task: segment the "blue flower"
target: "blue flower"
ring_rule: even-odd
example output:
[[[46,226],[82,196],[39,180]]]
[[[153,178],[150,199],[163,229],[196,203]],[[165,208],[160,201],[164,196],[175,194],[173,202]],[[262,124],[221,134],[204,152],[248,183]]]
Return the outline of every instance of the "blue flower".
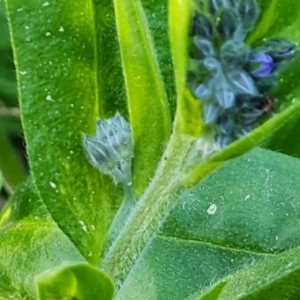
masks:
[[[273,72],[275,68],[275,64],[271,56],[265,53],[261,52],[255,54],[251,57],[249,65],[250,73],[255,77],[263,77],[268,76]]]

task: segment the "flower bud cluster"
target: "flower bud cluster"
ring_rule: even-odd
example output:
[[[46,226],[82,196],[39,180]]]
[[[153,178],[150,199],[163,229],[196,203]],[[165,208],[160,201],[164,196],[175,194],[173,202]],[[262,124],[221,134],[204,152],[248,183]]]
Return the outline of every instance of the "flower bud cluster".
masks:
[[[189,67],[187,75],[187,84],[195,98],[203,102],[203,121],[214,129],[218,146],[220,149],[251,131],[262,119],[265,114],[270,112],[273,106],[272,99],[266,96],[274,86],[279,67],[285,61],[293,56],[295,45],[285,39],[275,39],[267,41],[256,47],[251,47],[243,42],[247,34],[254,28],[259,14],[259,9],[256,0],[207,0],[206,9],[196,9],[191,25],[189,54],[190,58]]]
[[[131,185],[131,163],[133,156],[130,127],[124,118],[117,112],[115,116],[109,119],[96,121],[96,132],[94,136],[83,134],[83,144],[86,156],[90,163],[104,174],[111,176],[115,184],[121,183],[127,185]]]

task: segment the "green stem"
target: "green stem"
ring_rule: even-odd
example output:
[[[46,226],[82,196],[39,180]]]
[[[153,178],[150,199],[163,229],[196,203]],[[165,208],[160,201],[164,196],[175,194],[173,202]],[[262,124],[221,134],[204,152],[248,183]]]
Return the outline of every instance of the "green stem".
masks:
[[[132,184],[128,184],[128,182],[124,182],[123,185],[124,194],[124,198],[114,218],[109,230],[107,234],[107,237],[105,242],[105,246],[103,254],[105,256],[109,249],[113,243],[121,233],[124,226],[134,207],[136,203],[136,201],[134,195],[134,190]]]
[[[19,185],[23,182],[24,182],[26,178],[26,174],[24,168],[21,163],[21,162],[12,146],[9,141],[8,139],[2,130],[0,130],[0,168],[2,172],[4,178],[7,183],[13,188]]]
[[[122,231],[108,250],[101,263],[101,267],[113,277],[118,282],[122,281],[128,270],[144,247],[151,239],[174,203],[174,197],[180,188],[181,170],[190,147],[193,138],[181,135],[174,132],[155,175],[149,186],[139,201],[134,208],[125,225]]]

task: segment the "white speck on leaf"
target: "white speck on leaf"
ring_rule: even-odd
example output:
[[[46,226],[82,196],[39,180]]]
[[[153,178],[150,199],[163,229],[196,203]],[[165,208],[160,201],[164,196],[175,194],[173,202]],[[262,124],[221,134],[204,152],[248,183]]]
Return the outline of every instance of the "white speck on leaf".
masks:
[[[64,30],[63,26],[60,26],[59,31],[60,32],[64,32]]]
[[[26,75],[27,73],[27,71],[19,71],[20,75]]]
[[[45,7],[48,6],[49,6],[50,3],[48,2],[46,2],[41,5]]]
[[[244,200],[246,201],[250,199],[251,198],[250,194],[249,194],[245,196]]]
[[[51,95],[47,95],[46,98],[47,101],[53,101],[54,103],[54,99],[52,99]]]
[[[217,209],[217,205],[213,203],[214,204],[211,204],[207,210],[207,213],[210,215],[214,215],[216,213]]]
[[[28,26],[23,27],[27,30],[31,28]]]
[[[50,32],[45,32],[47,33],[44,35],[49,36],[52,34]]]
[[[57,187],[55,183],[53,182],[49,182],[49,183],[51,187],[51,188],[56,189]]]
[[[87,231],[87,227],[85,223],[83,222],[85,221],[79,221],[79,223],[82,227],[82,228],[86,233]]]
[[[18,7],[17,12],[19,12],[23,11],[23,8],[19,8]]]
[[[275,240],[278,241],[278,236],[275,236]]]
[[[293,266],[293,265],[292,261],[291,263],[287,264],[285,268],[286,269],[288,269]]]

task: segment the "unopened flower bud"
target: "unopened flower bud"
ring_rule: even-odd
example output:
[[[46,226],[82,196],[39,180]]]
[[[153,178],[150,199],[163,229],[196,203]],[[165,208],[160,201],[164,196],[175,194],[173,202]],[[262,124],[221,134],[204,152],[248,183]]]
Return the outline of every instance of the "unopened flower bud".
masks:
[[[271,56],[263,52],[260,52],[253,55],[250,60],[249,67],[250,73],[255,77],[262,77],[269,76],[273,71],[275,67],[275,64]]]
[[[193,42],[193,44],[192,57],[196,59],[202,59],[213,56],[214,54],[214,49],[212,44],[209,40],[199,37],[194,37]]]
[[[111,176],[115,184],[121,183],[130,184],[131,182],[131,161],[133,157],[130,128],[129,125],[118,112],[114,117],[106,120],[97,120],[96,125],[96,132],[95,136],[89,136],[83,133],[83,143],[86,156],[90,163],[100,171],[105,174]]]
[[[221,110],[220,106],[217,105],[212,103],[208,103],[204,108],[204,114],[203,116],[205,124],[207,124],[214,123],[218,118],[221,112]]]
[[[244,26],[243,26],[245,30],[247,32],[251,30],[255,24],[259,13],[258,6],[256,0],[241,0],[238,6],[238,9],[237,9],[240,16],[240,18]]]
[[[208,6],[211,13],[215,13],[219,10],[223,8],[232,8],[234,5],[234,0],[209,0]]]
[[[237,42],[230,40],[223,45],[221,49],[221,57],[222,61],[225,65],[229,65],[232,67],[240,68],[242,67],[248,62],[250,53],[250,47],[241,42]]]
[[[207,17],[199,13],[195,15],[192,20],[191,33],[192,36],[198,36],[210,39],[212,38],[212,27],[211,23]]]
[[[231,10],[227,9],[222,9],[220,12],[218,19],[219,20],[216,27],[217,31],[219,35],[222,40],[228,40],[232,39],[239,28],[239,21],[237,16],[235,12]]]

